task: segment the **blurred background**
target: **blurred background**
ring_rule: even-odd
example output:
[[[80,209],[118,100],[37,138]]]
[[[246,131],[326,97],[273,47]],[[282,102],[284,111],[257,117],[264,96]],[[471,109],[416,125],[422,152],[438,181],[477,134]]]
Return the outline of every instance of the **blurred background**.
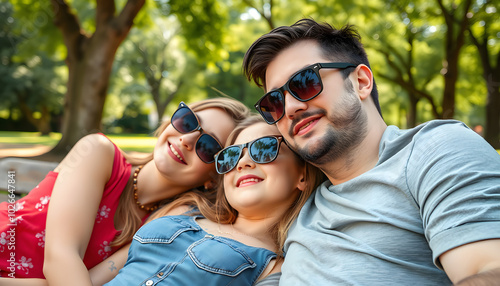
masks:
[[[406,129],[435,118],[453,118],[463,121],[480,134],[496,149],[500,148],[500,0],[370,0],[191,0],[118,0],[96,1],[68,0],[37,1],[29,0],[0,0],[0,143],[33,140],[47,145],[52,156],[63,156],[77,140],[88,133],[103,132],[128,142],[137,137],[149,137],[162,117],[171,115],[181,101],[190,102],[223,94],[236,98],[252,108],[263,91],[242,76],[242,57],[252,42],[275,27],[292,24],[301,18],[308,17],[340,27],[348,23],[356,26],[367,51],[378,87],[383,114],[387,123]],[[155,141],[148,141],[145,147],[137,143],[134,150],[142,152],[150,151]]]

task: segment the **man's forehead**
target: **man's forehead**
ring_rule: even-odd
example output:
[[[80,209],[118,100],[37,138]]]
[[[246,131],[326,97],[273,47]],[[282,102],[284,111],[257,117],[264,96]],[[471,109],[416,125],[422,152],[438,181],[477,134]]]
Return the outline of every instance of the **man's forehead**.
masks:
[[[265,75],[265,81],[264,85],[267,91],[280,87],[295,73],[304,68],[311,65],[325,60],[317,43],[313,41],[301,41],[283,50],[271,61],[267,67]]]

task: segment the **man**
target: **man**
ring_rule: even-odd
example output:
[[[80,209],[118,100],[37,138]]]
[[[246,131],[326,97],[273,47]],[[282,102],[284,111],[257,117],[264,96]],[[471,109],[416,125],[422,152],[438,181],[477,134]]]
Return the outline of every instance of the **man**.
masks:
[[[401,130],[394,126],[387,126],[381,115],[375,84],[366,54],[356,31],[350,25],[337,30],[326,24],[320,24],[310,19],[303,19],[289,27],[280,27],[261,37],[247,51],[244,61],[244,70],[247,78],[264,87],[267,93],[256,104],[257,109],[269,124],[275,124],[288,143],[305,159],[323,170],[329,180],[319,187],[302,209],[297,220],[290,230],[285,247],[286,257],[282,270],[280,285],[449,285],[450,281],[462,285],[478,281],[491,285],[500,281],[500,157],[490,145],[461,122],[449,120],[431,121],[410,130]]]

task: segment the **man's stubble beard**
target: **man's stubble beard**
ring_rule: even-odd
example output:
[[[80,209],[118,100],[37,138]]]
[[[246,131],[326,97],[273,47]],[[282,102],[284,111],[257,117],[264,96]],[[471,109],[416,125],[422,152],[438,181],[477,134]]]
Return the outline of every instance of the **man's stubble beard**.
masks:
[[[356,149],[365,137],[367,133],[367,115],[365,111],[362,107],[361,102],[354,97],[358,96],[353,93],[352,86],[346,86],[346,91],[340,102],[341,108],[340,112],[330,113],[325,113],[329,121],[324,135],[317,139],[309,142],[304,147],[300,148],[295,144],[294,148],[297,152],[304,160],[317,166],[321,166],[332,162],[344,157],[349,157],[351,152]],[[346,81],[346,85],[350,85],[350,81]]]

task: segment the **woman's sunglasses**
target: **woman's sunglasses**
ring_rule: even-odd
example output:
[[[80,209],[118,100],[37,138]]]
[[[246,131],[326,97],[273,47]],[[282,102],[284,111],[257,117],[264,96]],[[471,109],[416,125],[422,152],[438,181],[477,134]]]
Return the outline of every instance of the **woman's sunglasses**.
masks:
[[[296,99],[302,102],[308,101],[314,98],[321,93],[323,87],[319,71],[322,68],[332,68],[343,69],[358,66],[350,63],[344,63],[317,63],[307,67],[295,73],[282,87],[273,90],[265,94],[255,105],[255,107],[268,124],[273,124],[280,120],[285,115],[285,97],[284,92],[287,91]]]
[[[280,145],[283,140],[283,136],[265,136],[243,144],[233,145],[226,147],[215,155],[216,166],[216,170],[219,174],[223,174],[227,173],[236,167],[241,157],[244,148],[248,148],[248,150],[250,157],[255,163],[262,164],[270,163],[276,159],[279,153]]]
[[[190,132],[200,131],[201,134],[198,138],[195,145],[195,149],[196,153],[200,159],[204,162],[208,164],[214,162],[214,158],[215,154],[221,150],[222,146],[216,138],[211,135],[204,133],[200,125],[199,119],[191,109],[183,102],[181,102],[178,108],[174,113],[171,118],[171,124],[174,128],[174,129],[183,134],[192,133]]]

